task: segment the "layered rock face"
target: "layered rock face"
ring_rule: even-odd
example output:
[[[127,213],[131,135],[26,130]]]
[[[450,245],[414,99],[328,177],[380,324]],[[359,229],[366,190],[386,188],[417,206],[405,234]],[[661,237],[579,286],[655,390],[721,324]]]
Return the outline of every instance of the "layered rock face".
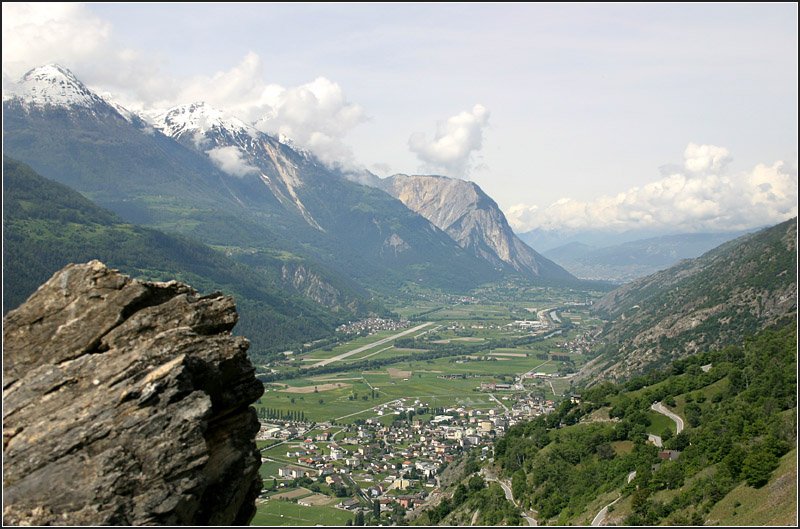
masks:
[[[566,281],[575,279],[571,274],[556,264],[534,251],[515,235],[497,204],[474,183],[449,177],[419,175],[411,176],[399,174],[382,180],[372,180],[372,184],[382,189],[399,200],[410,209],[421,215],[445,232],[463,248],[496,267],[511,269],[528,277]]]
[[[21,306],[4,317],[3,408],[3,523],[17,525],[141,525],[224,525],[249,523],[255,511],[254,501],[261,490],[260,457],[253,439],[260,425],[250,404],[264,392],[246,355],[248,340],[229,334],[238,319],[232,298],[217,293],[200,297],[191,287],[177,282],[151,283],[131,279],[95,260],[87,264],[70,265],[59,271]]]

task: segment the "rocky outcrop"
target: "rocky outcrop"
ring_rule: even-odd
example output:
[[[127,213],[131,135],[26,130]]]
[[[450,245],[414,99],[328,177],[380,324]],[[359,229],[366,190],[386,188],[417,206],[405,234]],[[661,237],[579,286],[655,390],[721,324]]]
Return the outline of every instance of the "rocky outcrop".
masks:
[[[400,200],[404,205],[422,216],[445,232],[463,248],[497,268],[512,270],[530,278],[548,279],[566,281],[575,279],[571,274],[556,264],[534,251],[515,235],[498,205],[473,182],[440,176],[411,176],[399,174],[382,180],[374,180],[373,184]]]
[[[254,502],[261,489],[260,458],[253,439],[259,427],[255,411],[249,405],[264,392],[247,357],[248,340],[229,334],[238,319],[233,299],[218,293],[200,297],[191,287],[177,282],[151,283],[131,279],[95,260],[87,264],[70,265],[59,271],[21,306],[4,317],[3,408],[3,523],[33,525],[138,525],[142,524],[191,525],[247,524],[254,514]]]

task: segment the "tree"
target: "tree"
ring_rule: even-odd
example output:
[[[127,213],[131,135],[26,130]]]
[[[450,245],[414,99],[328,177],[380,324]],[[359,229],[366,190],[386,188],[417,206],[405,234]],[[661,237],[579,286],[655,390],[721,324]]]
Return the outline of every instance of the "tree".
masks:
[[[359,526],[363,526],[364,524],[364,516],[363,512],[359,510],[356,514],[355,518],[354,525]]]
[[[479,491],[483,489],[485,485],[485,483],[482,477],[478,475],[473,475],[468,482],[468,488],[470,492],[475,492]]]
[[[459,484],[455,490],[452,498],[454,505],[459,505],[465,501],[467,497],[467,489],[463,484]]]
[[[380,503],[378,500],[374,500],[373,503],[373,516],[374,516],[376,520],[380,518]]]
[[[661,437],[664,442],[665,442],[672,438],[674,434],[673,434],[672,430],[668,427],[666,427],[661,433]]]
[[[760,488],[768,482],[772,472],[778,465],[778,458],[762,444],[754,448],[745,458],[742,464],[742,474],[749,486],[756,488]]]
[[[615,451],[609,443],[603,443],[598,445],[596,449],[597,454],[600,459],[607,460],[613,459],[615,456]]]

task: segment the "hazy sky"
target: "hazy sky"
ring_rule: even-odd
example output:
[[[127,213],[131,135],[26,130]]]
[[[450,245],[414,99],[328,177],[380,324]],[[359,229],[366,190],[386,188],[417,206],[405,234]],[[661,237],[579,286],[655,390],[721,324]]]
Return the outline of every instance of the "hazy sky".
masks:
[[[798,4],[371,4],[61,4],[50,6],[3,3],[3,81],[5,86],[30,68],[48,62],[60,62],[94,88],[139,111],[203,99],[268,131],[284,133],[328,162],[365,167],[382,176],[398,172],[443,174],[474,180],[499,203],[518,232],[535,227],[672,228],[676,230],[738,229],[777,222],[797,214]]]

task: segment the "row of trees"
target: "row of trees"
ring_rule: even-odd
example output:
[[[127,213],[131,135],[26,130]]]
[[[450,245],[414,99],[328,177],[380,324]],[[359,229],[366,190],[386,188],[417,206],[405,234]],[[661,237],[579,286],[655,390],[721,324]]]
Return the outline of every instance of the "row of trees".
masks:
[[[258,418],[266,420],[281,420],[288,421],[305,422],[306,420],[305,412],[297,410],[283,410],[272,408],[257,408]]]

